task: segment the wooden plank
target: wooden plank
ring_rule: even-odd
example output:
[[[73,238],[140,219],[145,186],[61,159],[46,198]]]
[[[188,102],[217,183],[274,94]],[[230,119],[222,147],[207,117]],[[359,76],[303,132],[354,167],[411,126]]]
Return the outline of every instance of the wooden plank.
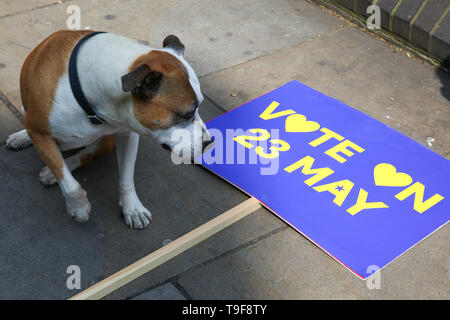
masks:
[[[153,252],[87,289],[72,297],[68,300],[95,300],[103,297],[132,281],[197,244],[262,207],[256,199],[252,197],[204,224],[191,231],[161,248]]]

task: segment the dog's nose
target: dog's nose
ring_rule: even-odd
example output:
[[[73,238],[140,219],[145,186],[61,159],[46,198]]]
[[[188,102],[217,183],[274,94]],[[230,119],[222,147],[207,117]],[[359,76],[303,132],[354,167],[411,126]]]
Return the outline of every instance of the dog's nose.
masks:
[[[206,141],[203,141],[202,146],[202,153],[206,151],[206,149],[211,148],[214,143],[214,137],[211,137],[211,139]]]
[[[162,143],[161,146],[166,150],[171,151],[172,150],[170,146],[164,143]]]

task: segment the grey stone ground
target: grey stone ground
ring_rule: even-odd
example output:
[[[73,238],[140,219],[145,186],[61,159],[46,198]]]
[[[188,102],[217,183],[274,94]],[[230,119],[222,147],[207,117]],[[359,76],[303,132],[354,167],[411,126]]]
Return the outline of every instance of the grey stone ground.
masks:
[[[29,51],[50,33],[64,28],[67,17],[66,8],[74,3],[82,9],[82,27],[119,33],[159,46],[166,34],[177,34],[186,45],[186,57],[198,72],[207,99],[201,109],[204,119],[209,119],[294,79],[346,103],[387,124],[449,159],[450,155],[450,104],[447,98],[450,78],[390,45],[375,38],[305,0],[253,0],[241,1],[171,0],[167,1],[107,0],[40,1],[7,0],[0,2],[0,77],[0,178],[0,299],[66,299],[79,291],[66,289],[66,268],[70,265],[80,265],[83,289],[160,247],[168,239],[175,239],[247,198],[244,194],[199,166],[173,166],[168,154],[150,140],[142,140],[136,168],[136,185],[142,201],[153,212],[153,224],[145,231],[132,231],[124,225],[117,202],[117,168],[114,154],[106,155],[75,172],[75,176],[87,191],[93,207],[92,218],[85,224],[77,224],[66,215],[62,196],[57,187],[43,188],[38,181],[38,173],[43,164],[32,147],[16,153],[3,147],[7,135],[23,127],[3,102],[9,102],[17,107],[21,106],[18,85],[20,67]],[[110,295],[106,299],[143,298],[246,299],[450,299],[449,254],[450,227],[443,227],[381,271],[381,290],[369,290],[365,284],[311,243],[265,209],[261,209],[244,219]]]

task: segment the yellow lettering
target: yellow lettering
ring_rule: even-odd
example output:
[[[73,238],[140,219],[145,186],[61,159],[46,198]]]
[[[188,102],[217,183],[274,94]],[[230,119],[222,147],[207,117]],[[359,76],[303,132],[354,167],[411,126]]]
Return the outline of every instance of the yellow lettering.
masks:
[[[354,183],[348,180],[343,180],[335,182],[319,186],[313,187],[313,189],[319,192],[327,191],[334,195],[335,195],[335,199],[332,201],[339,206],[341,206],[352,189],[354,185]]]
[[[333,138],[339,141],[341,141],[345,138],[338,134],[326,128],[323,128],[319,130],[325,133],[320,137],[314,140],[309,143],[311,146],[316,147],[321,144]]]
[[[269,147],[270,153],[265,152],[263,147],[259,146],[255,147],[255,152],[260,156],[265,158],[272,159],[277,158],[279,155],[279,151],[287,151],[290,149],[290,145],[286,142],[284,140],[278,139],[273,139],[268,141],[271,142],[269,143],[279,145],[277,146],[273,146]]]
[[[318,168],[312,169],[312,166],[315,160],[315,159],[310,156],[305,156],[305,157],[283,169],[289,173],[290,173],[302,167],[301,174],[309,175],[314,174],[314,176],[303,182],[309,186],[315,185],[314,184],[330,175],[334,173],[334,171],[328,167],[322,168]]]
[[[425,201],[423,201],[425,186],[418,182],[417,182],[407,188],[394,196],[401,201],[402,201],[413,194],[415,194],[414,201],[414,210],[420,213],[424,212],[445,198],[437,193]]]
[[[354,215],[358,213],[363,210],[367,209],[384,208],[389,208],[385,203],[381,202],[366,202],[368,194],[364,189],[360,188],[360,191],[357,200],[356,204],[348,209],[347,212],[351,214],[352,215]]]
[[[266,140],[270,138],[270,134],[267,130],[258,128],[256,129],[250,129],[249,131],[252,133],[258,133],[262,134],[258,136],[253,136],[243,135],[235,137],[233,139],[242,145],[247,148],[251,148],[255,146],[254,145],[248,142],[247,141],[247,140],[252,141],[262,141]]]
[[[360,153],[366,150],[357,145],[349,140],[346,140],[342,142],[326,151],[324,153],[341,163],[342,163],[348,160],[336,153],[340,152],[350,157],[354,155],[354,153],[346,148],[350,147]]]
[[[292,114],[296,113],[295,112],[295,111],[290,109],[282,111],[275,113],[273,113],[275,110],[279,105],[279,103],[275,101],[273,101],[264,111],[259,117],[265,120],[268,120]]]

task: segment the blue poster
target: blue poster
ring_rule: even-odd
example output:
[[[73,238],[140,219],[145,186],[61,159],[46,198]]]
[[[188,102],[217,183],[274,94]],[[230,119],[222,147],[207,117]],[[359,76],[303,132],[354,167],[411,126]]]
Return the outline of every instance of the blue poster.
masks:
[[[258,200],[265,206],[359,277],[365,280],[375,270],[382,268],[430,234],[447,223],[450,215],[450,166],[448,160],[382,123],[334,99],[312,89],[297,81],[292,81],[277,89],[247,103],[208,122],[207,127],[215,139],[214,147],[197,160],[205,167]]]

